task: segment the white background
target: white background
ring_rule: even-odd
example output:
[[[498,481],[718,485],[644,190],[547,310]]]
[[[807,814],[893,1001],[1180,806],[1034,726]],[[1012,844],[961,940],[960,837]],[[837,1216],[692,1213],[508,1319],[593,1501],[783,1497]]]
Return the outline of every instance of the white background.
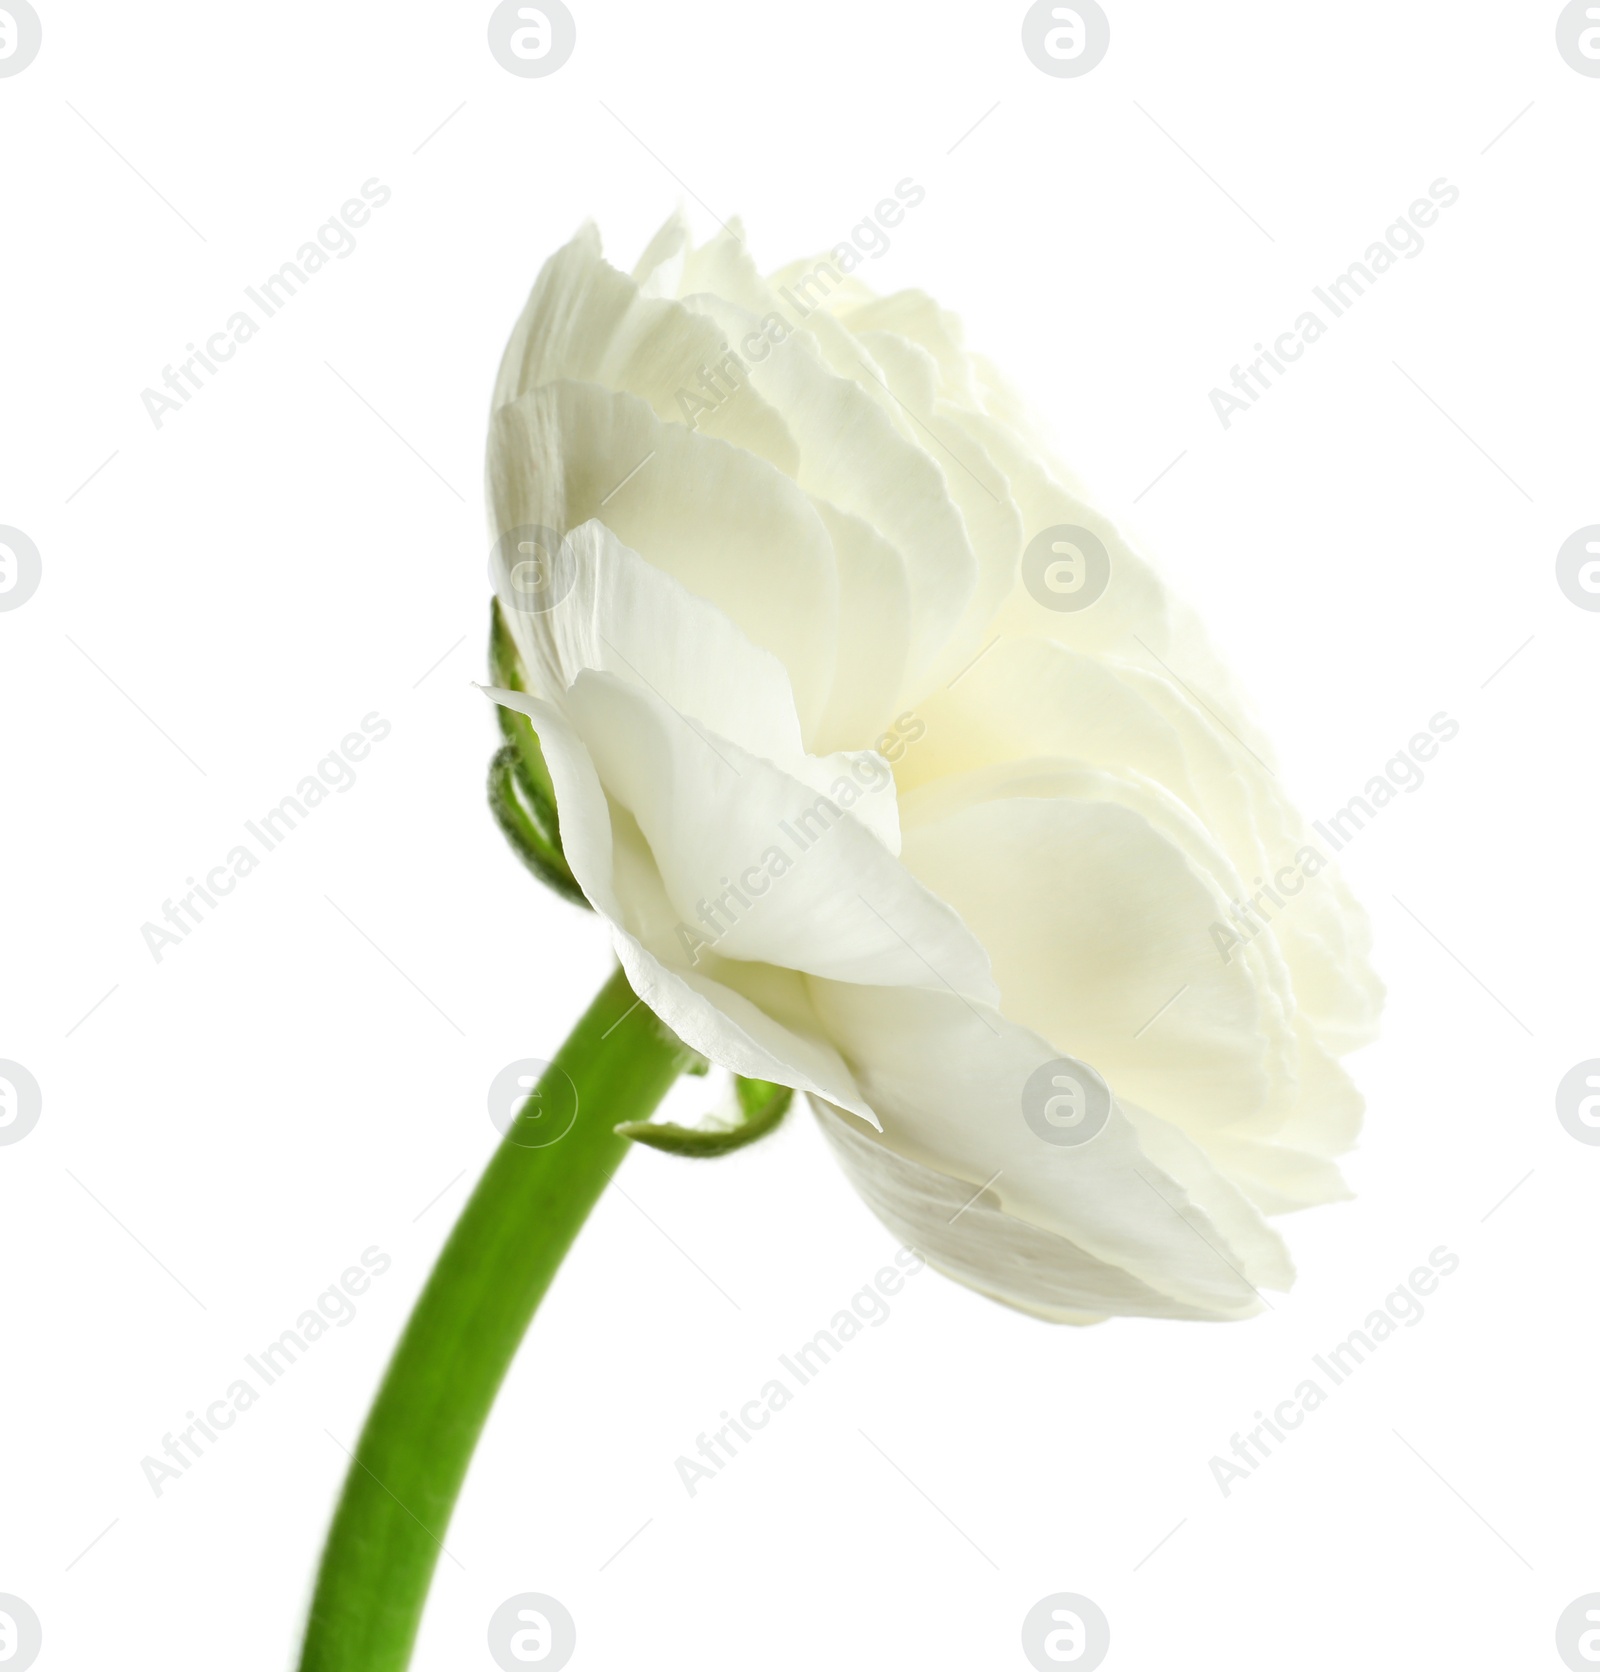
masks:
[[[574,4],[578,49],[549,79],[515,79],[486,50],[487,5],[126,6],[42,1],[44,50],[0,91],[4,226],[0,514],[43,552],[37,596],[0,620],[6,878],[0,1046],[44,1087],[39,1127],[0,1155],[4,1466],[0,1580],[45,1622],[41,1667],[289,1667],[327,1515],[383,1363],[448,1225],[495,1142],[484,1091],[507,1060],[550,1054],[609,967],[601,926],[530,882],[483,806],[494,725],[481,695],[488,547],[479,489],[486,402],[502,342],[543,259],[590,216],[623,267],[680,199],[703,235],[737,211],[767,266],[834,244],[906,175],[928,192],[865,277],[934,290],[1057,428],[1063,451],[1202,612],[1278,743],[1284,779],[1312,818],[1344,804],[1438,710],[1462,732],[1345,854],[1390,992],[1382,1041],[1351,1062],[1370,1104],[1348,1203],[1283,1222],[1302,1277],[1261,1319],[1230,1327],[1122,1321],[1083,1331],[1030,1322],[927,1274],[693,1500],[673,1464],[839,1309],[893,1251],[801,1115],[763,1146],[712,1165],[637,1153],[582,1235],[504,1388],[451,1527],[416,1656],[421,1669],[489,1668],[487,1618],[514,1591],[554,1593],[578,1620],[577,1668],[1022,1668],[1021,1617],[1046,1592],[1086,1593],[1111,1620],[1110,1669],[1554,1668],[1557,1614],[1599,1584],[1593,1287],[1600,1157],[1557,1124],[1553,1088],[1575,1062],[1598,1055],[1593,722],[1599,622],[1556,589],[1555,550],[1600,511],[1594,164],[1600,89],[1557,55],[1552,3],[1113,4],[1110,53],[1082,79],[1047,78],[1021,52],[1021,4]],[[1224,431],[1206,395],[1444,175],[1461,200],[1261,403]],[[374,709],[394,727],[360,772],[158,965],[139,930]],[[1461,1261],[1428,1306],[1226,1499],[1208,1463],[1442,1243]],[[153,428],[139,395],[375,175],[393,200],[183,411]],[[139,1464],[375,1243],[394,1261],[359,1306],[159,1499]],[[686,1119],[715,1088],[692,1081],[674,1106]]]

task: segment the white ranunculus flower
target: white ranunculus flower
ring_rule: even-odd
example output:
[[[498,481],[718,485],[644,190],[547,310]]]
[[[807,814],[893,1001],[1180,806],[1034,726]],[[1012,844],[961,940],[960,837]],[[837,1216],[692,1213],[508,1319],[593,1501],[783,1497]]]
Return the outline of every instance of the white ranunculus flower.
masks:
[[[957,322],[920,291],[876,298],[832,258],[761,277],[736,230],[697,249],[679,219],[658,234],[631,276],[607,265],[592,227],[549,260],[510,339],[494,394],[489,470],[499,597],[521,657],[528,695],[495,694],[533,719],[555,789],[566,860],[587,899],[608,921],[633,988],[689,1044],[735,1072],[803,1089],[851,1180],[886,1225],[954,1279],[1051,1320],[1087,1321],[1109,1314],[1236,1319],[1293,1278],[1286,1250],[1263,1216],[1345,1195],[1333,1158],[1353,1142],[1362,1104],[1336,1056],[1371,1037],[1379,999],[1362,915],[1323,864],[1267,765],[1271,753],[1190,614],[1073,484],[988,365],[964,349]]]

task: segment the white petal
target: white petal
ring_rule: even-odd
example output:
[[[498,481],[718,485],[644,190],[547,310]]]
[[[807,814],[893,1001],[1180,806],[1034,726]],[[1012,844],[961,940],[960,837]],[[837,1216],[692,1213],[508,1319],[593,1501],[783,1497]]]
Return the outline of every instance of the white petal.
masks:
[[[1200,1148],[1179,1129],[1126,1100],[1121,1104],[1150,1160],[1182,1188],[1190,1200],[1221,1233],[1228,1247],[1240,1253],[1255,1282],[1279,1290],[1290,1289],[1295,1275],[1284,1244],[1229,1175],[1220,1169],[1212,1150]]]
[[[1222,1167],[1257,1208],[1264,1213],[1277,1214],[1348,1199],[1352,1195],[1337,1166],[1330,1160],[1277,1144],[1258,1140],[1224,1138],[1213,1142],[1207,1150],[1218,1166]]]
[[[1237,1316],[1254,1309],[1253,1286],[1281,1280],[1281,1255],[1263,1256],[1274,1239],[1258,1228],[1243,1246],[1236,1245],[1173,1177],[1148,1157],[1126,1115],[1114,1106],[1102,1131],[1080,1146],[1059,1146],[1040,1139],[1024,1117],[1023,1093],[1031,1074],[1065,1054],[1035,1033],[949,993],[854,987],[812,980],[817,1009],[883,1126],[882,1142],[903,1157],[966,1182],[969,1195],[986,1187],[1010,1215],[1065,1239],[1099,1261],[1118,1267],[1185,1307]],[[1249,1215],[1241,1203],[1230,1203],[1230,1213]]]
[[[969,407],[977,407],[978,395],[973,383],[971,362],[963,347],[960,321],[924,292],[910,288],[882,298],[876,298],[841,315],[842,323],[857,334],[894,334],[924,350],[938,367],[942,395]]]
[[[776,469],[748,453],[656,418],[642,401],[588,384],[556,383],[527,394],[494,414],[490,452],[490,489],[498,531],[525,525],[547,526],[563,534],[594,517],[604,522],[629,547],[727,614],[753,642],[776,655],[789,672],[803,729],[811,736],[832,687],[838,625],[838,578],[829,534],[806,495]]]
[[[1271,766],[1271,747],[1247,714],[1230,675],[1216,659],[1194,615],[1176,599],[1113,522],[1061,481],[1004,426],[992,419],[966,414],[960,420],[1005,474],[1022,516],[1025,543],[1058,524],[1084,528],[1104,545],[1110,563],[1109,581],[1101,597],[1081,610],[1063,611],[1046,606],[1020,585],[996,620],[996,627],[1018,637],[1046,637],[1073,648],[1111,653],[1164,668],[1187,685],[1246,747]]]
[[[867,825],[798,778],[697,725],[643,688],[605,673],[582,672],[564,699],[564,713],[610,797],[637,820],[689,947],[696,937],[715,946],[718,955],[864,983],[935,984],[982,999],[995,995],[986,955],[953,912],[916,882]],[[893,794],[886,772],[856,805]],[[534,708],[501,691],[496,700],[531,714]]]
[[[1095,1259],[1066,1237],[1006,1213],[991,1190],[974,1191],[972,1185],[898,1153],[874,1139],[820,1099],[811,1100],[816,1116],[848,1178],[877,1216],[900,1241],[923,1256],[935,1269],[979,1293],[1048,1321],[1084,1324],[1102,1321],[1108,1314],[1185,1319],[1214,1319],[1247,1316],[1254,1306],[1218,1311],[1185,1304],[1140,1281],[1121,1267]]]
[[[816,737],[816,749],[828,751],[867,746],[883,733],[895,711],[895,700],[905,681],[910,651],[912,597],[904,557],[862,520],[821,501],[813,501],[833,543],[840,585],[840,626],[834,685]]]
[[[559,706],[578,674],[587,669],[610,672],[652,691],[683,714],[758,755],[780,759],[802,754],[801,733],[788,674],[779,658],[753,644],[726,614],[632,551],[605,524],[592,519],[567,534],[575,569],[570,590],[546,610],[522,610],[514,589],[502,577],[501,598],[523,649],[533,685]]]
[[[797,451],[780,418],[744,383],[718,388],[702,380],[725,357],[729,347],[714,323],[670,299],[644,297],[634,281],[602,260],[598,233],[588,225],[544,265],[504,352],[491,404],[495,410],[544,385],[562,380],[592,382],[642,398],[661,419],[683,423],[693,411],[706,432],[746,449],[786,471],[792,470]],[[670,223],[663,235],[670,246]]]
[[[642,295],[652,298],[678,296],[681,277],[692,239],[687,216],[679,209],[672,214],[652,238],[635,265],[632,276]]]
[[[534,687],[560,708],[580,672],[605,672],[650,692],[695,725],[777,765],[790,776],[835,800],[895,854],[900,846],[896,795],[887,764],[868,750],[813,756],[805,754],[786,669],[775,657],[753,645],[718,607],[690,592],[621,543],[606,526],[592,519],[567,537],[574,572],[570,590],[548,609],[519,608],[514,588],[502,581],[502,595]]]
[[[551,775],[560,814],[563,847],[567,862],[587,899],[611,926],[615,950],[635,992],[687,1044],[735,1073],[771,1080],[824,1096],[870,1120],[875,1118],[838,1053],[816,1030],[792,1030],[738,991],[690,964],[652,901],[665,899],[658,877],[646,877],[654,865],[633,831],[617,829],[595,765],[577,732],[552,705],[520,693],[491,690],[490,697],[533,720]]]
[[[1296,1004],[1328,1049],[1346,1050],[1370,1037],[1382,991],[1367,962],[1366,921],[1329,868],[1302,879],[1293,863],[1310,839],[1273,776],[1159,668],[1134,667],[1113,655],[1080,651],[1044,640],[1004,638],[987,651],[955,685],[917,705],[928,733],[898,775],[904,788],[986,763],[1054,755],[1072,757],[1120,774],[1134,773],[1161,784],[1196,814],[1231,860],[1242,898],[1291,865],[1303,886],[1272,919],[1272,932],[1292,979]]]
[[[1224,960],[1213,934],[1231,896],[1225,861],[1174,799],[1147,782],[1059,762],[992,767],[928,786],[904,798],[904,855],[912,870],[960,913],[991,953],[1005,1013],[1095,1064],[1119,1093],[1198,1137],[1229,1129],[1270,1130],[1284,1120],[1294,1100],[1297,1053],[1287,984],[1263,936]]]
[[[987,638],[994,615],[1015,584],[1023,541],[1023,523],[1006,478],[955,408],[939,398],[939,370],[931,354],[905,339],[882,331],[869,331],[859,340],[881,370],[889,395],[905,415],[911,436],[934,460],[959,511],[979,566],[978,578],[961,621],[951,630],[945,653],[930,666],[929,682],[955,676]]]
[[[931,663],[960,619],[977,584],[979,566],[957,506],[950,497],[942,471],[924,449],[904,436],[881,406],[855,383],[834,374],[825,364],[808,334],[796,331],[748,367],[751,385],[781,416],[801,451],[795,479],[807,490],[866,521],[904,556],[912,594],[912,663]],[[757,323],[751,315],[719,299],[695,298],[692,303],[718,322],[724,334],[742,336]]]
[[[730,301],[759,319],[779,309],[778,300],[765,283],[747,250],[736,218],[726,231],[717,233],[708,243],[692,251],[686,259],[677,294],[684,299],[699,295],[715,296]]]

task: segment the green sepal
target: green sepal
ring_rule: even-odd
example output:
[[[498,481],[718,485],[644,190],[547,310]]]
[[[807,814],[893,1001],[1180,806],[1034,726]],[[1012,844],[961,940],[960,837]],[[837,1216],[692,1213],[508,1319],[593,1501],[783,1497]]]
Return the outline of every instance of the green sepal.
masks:
[[[488,786],[491,810],[513,849],[533,874],[568,900],[585,907],[589,905],[565,860],[554,788],[536,731],[528,717],[497,704],[494,711],[506,743],[491,761]],[[498,688],[526,692],[527,685],[519,654],[507,627],[497,599],[492,602],[489,659],[492,680]]]
[[[522,790],[549,839],[559,848],[559,822],[553,785],[538,737],[529,717],[497,704],[494,710],[503,736],[517,751]],[[491,602],[491,631],[489,643],[489,665],[494,686],[527,694],[527,683],[519,655],[497,600]]]
[[[741,1119],[731,1126],[688,1127],[671,1122],[633,1121],[616,1125],[615,1133],[668,1153],[695,1158],[711,1158],[732,1152],[765,1136],[777,1127],[790,1105],[793,1095],[792,1088],[767,1081],[735,1076],[735,1091]]]
[[[513,743],[502,746],[491,759],[488,781],[488,801],[502,833],[530,871],[542,882],[573,903],[586,907],[590,905],[567,865],[560,847],[548,839],[527,805],[520,759]]]

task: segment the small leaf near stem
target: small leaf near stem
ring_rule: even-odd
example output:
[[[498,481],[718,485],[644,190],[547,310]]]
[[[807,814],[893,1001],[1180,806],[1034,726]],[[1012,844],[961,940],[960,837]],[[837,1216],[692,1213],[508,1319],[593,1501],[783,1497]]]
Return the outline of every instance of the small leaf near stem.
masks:
[[[668,1153],[695,1158],[713,1158],[744,1147],[775,1129],[788,1109],[793,1095],[792,1088],[767,1081],[735,1076],[735,1089],[741,1117],[734,1125],[694,1127],[669,1122],[633,1121],[618,1124],[614,1129],[619,1135]]]

